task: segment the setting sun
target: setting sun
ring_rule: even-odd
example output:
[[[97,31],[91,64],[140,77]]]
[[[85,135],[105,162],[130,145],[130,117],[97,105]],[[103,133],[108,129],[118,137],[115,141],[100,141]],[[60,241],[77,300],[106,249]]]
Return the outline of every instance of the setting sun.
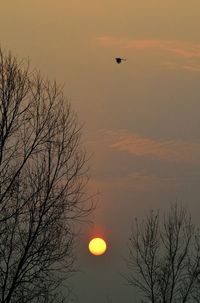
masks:
[[[101,238],[96,238],[92,239],[89,243],[89,250],[92,254],[96,256],[100,256],[100,255],[104,254],[107,248],[106,242]]]

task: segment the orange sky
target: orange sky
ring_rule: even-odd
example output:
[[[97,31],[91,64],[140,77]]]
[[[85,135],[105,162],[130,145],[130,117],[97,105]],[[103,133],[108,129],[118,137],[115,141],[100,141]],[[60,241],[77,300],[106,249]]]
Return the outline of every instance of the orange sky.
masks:
[[[86,227],[82,237],[79,259],[83,273],[74,277],[74,289],[78,302],[106,302],[107,295],[116,303],[121,302],[127,293],[126,303],[130,302],[131,290],[125,287],[119,273],[125,270],[123,259],[127,251],[126,246],[132,219],[151,207],[165,208],[169,202],[177,199],[187,204],[197,221],[198,219],[200,193],[199,189],[200,169],[200,91],[199,87],[200,67],[200,2],[196,0],[123,0],[66,0],[17,0],[1,0],[0,19],[0,42],[2,47],[8,49],[21,58],[29,58],[33,67],[40,69],[43,74],[65,85],[65,94],[79,114],[80,121],[84,123],[83,135],[87,151],[93,155],[90,161],[91,171],[90,189],[101,191],[98,208],[93,216],[94,225]],[[89,235],[93,234],[94,229],[105,235],[111,249],[97,262],[89,258],[87,248]],[[120,65],[115,64],[114,59],[117,55],[124,57],[128,60]]]

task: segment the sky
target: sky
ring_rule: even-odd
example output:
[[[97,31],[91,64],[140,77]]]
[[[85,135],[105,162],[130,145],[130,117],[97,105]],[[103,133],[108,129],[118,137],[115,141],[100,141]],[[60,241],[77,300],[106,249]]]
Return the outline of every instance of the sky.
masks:
[[[81,237],[77,257],[80,270],[71,280],[74,302],[86,303],[115,302],[134,302],[136,291],[127,285],[122,276],[127,274],[125,260],[128,255],[127,245],[131,228],[131,224],[135,217],[140,217],[151,208],[165,210],[170,202],[179,201],[186,205],[192,214],[194,222],[198,223],[200,208],[200,122],[199,118],[200,108],[200,88],[199,84],[200,74],[200,2],[196,0],[100,0],[39,0],[0,0],[0,45],[20,58],[30,58],[32,68],[40,69],[43,75],[64,85],[64,93],[76,111],[83,126],[83,141],[90,157],[90,176],[89,189],[91,193],[99,192],[97,208],[92,216],[93,223],[85,224],[81,231]],[[88,251],[88,240],[95,234],[103,236],[108,244],[107,253],[101,257],[92,257]],[[123,57],[127,60],[119,65],[114,62],[114,57]]]

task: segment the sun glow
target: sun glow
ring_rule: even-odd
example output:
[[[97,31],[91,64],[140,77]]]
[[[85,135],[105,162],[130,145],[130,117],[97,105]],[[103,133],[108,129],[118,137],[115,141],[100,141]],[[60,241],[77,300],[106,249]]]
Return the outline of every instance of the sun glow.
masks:
[[[104,254],[107,248],[106,242],[101,238],[96,238],[92,239],[89,243],[89,250],[92,254],[96,256],[100,256],[100,255]]]

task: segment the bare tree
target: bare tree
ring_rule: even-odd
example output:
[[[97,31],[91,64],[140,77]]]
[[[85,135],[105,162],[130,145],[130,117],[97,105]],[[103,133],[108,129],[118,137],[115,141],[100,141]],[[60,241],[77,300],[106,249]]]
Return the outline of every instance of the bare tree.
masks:
[[[199,232],[192,223],[190,214],[182,207],[177,204],[173,204],[168,214],[163,216],[162,220],[159,212],[150,211],[140,224],[136,218],[135,224],[132,230],[129,247],[129,258],[127,264],[131,274],[126,278],[129,284],[135,287],[140,291],[144,298],[142,302],[163,303],[173,303],[200,302],[199,290],[200,268],[200,251]]]
[[[62,285],[62,281],[69,277],[74,269],[74,246],[76,235],[75,222],[84,216],[88,215],[91,210],[92,205],[87,203],[88,199],[85,187],[87,181],[85,152],[81,145],[80,136],[80,128],[77,118],[70,105],[64,97],[61,88],[56,84],[43,79],[38,73],[29,71],[29,66],[11,55],[0,50],[0,299],[0,303],[19,302],[23,303],[30,302],[55,302],[58,297],[57,288]]]

